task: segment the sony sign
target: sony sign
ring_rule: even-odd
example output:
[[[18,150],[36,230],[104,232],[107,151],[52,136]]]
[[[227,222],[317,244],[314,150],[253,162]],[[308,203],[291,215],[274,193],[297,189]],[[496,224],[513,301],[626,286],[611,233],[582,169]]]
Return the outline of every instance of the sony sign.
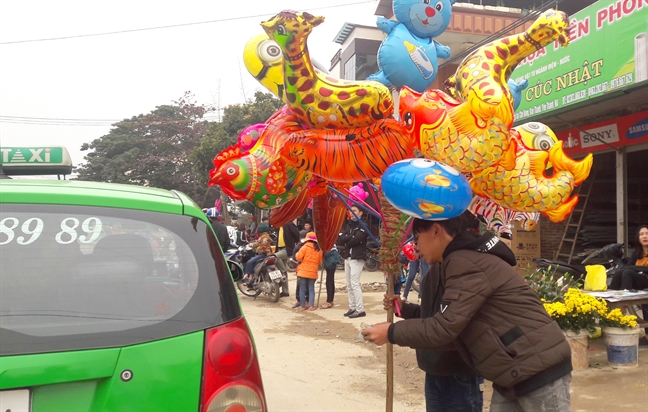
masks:
[[[617,125],[616,123],[614,124],[586,130],[586,132],[580,132],[581,147],[585,148],[589,147],[602,145],[608,143],[619,142],[619,135]]]

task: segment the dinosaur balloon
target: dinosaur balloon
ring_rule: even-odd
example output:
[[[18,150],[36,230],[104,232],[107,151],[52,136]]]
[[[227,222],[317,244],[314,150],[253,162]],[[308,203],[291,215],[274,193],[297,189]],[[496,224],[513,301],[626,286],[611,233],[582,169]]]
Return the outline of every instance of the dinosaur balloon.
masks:
[[[484,119],[493,115],[510,128],[513,122],[513,96],[507,84],[511,74],[517,65],[526,57],[556,40],[563,46],[567,46],[569,42],[569,18],[564,12],[549,10],[543,13],[529,28],[526,32],[509,36],[481,47],[466,57],[456,71],[455,75],[449,78],[445,83],[452,96],[461,101],[472,100],[472,112],[477,116]],[[470,99],[472,93],[474,98]]]
[[[365,81],[351,82],[316,73],[307,48],[307,39],[313,28],[324,22],[324,17],[316,17],[305,12],[296,12],[287,10],[278,14],[268,21],[262,23],[263,28],[271,39],[275,40],[282,50],[284,58],[284,83],[287,104],[300,123],[307,128],[324,129],[334,129],[369,126],[376,121],[390,117],[394,109],[390,91],[383,85],[377,82]]]

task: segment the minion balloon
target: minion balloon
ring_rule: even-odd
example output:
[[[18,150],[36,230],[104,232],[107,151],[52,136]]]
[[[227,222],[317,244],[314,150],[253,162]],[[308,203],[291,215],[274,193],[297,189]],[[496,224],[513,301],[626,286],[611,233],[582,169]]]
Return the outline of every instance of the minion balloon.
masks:
[[[264,33],[253,37],[245,44],[243,56],[245,65],[250,74],[272,93],[281,99],[285,101],[283,78],[283,58],[281,49],[274,40],[270,40],[268,36]]]
[[[282,50],[276,42],[263,33],[252,37],[246,44],[244,48],[244,63],[249,73],[263,85],[266,89],[285,102],[284,87],[283,64],[283,57]],[[328,70],[320,63],[314,59],[312,60],[315,70],[324,74],[328,74]]]

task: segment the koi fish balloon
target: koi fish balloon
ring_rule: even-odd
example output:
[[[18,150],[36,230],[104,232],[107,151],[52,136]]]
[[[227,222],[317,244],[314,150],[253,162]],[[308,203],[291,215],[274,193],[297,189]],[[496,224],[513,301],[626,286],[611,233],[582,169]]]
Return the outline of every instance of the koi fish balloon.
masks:
[[[444,164],[429,159],[410,159],[393,163],[385,172],[381,180],[382,190],[389,203],[404,213],[417,218],[428,220],[441,220],[456,217],[465,211],[471,202],[472,194],[470,187],[464,176],[456,170]]]
[[[522,144],[518,145],[515,169],[508,171],[497,165],[472,174],[470,184],[475,194],[480,196],[487,197],[500,206],[522,212],[539,212],[545,215],[554,222],[560,222],[572,211],[578,201],[578,194],[570,198],[573,188],[588,177],[592,166],[593,157],[590,153],[582,161],[576,161],[569,158],[562,149],[562,142],[558,142],[547,151],[526,149]],[[550,177],[545,174],[548,162],[552,163],[554,172]],[[511,133],[516,139],[521,140],[515,127]]]
[[[452,18],[452,5],[457,0],[437,0],[425,2],[418,0],[393,0],[393,12],[397,22],[380,16],[377,21],[377,27],[387,35],[379,47],[377,58],[380,71],[369,76],[367,80],[375,80],[385,85],[399,88],[406,86],[421,93],[431,86],[436,77],[438,69],[437,57],[447,59],[450,55],[450,49],[433,40],[447,28]]]
[[[419,93],[404,86],[400,93],[399,111],[407,129],[413,137],[420,151],[427,158],[442,162],[464,173],[474,172],[499,164],[508,171],[515,166],[516,142],[511,140],[508,127],[493,115],[484,121],[473,116],[471,101],[461,103],[439,90],[429,90],[424,93]]]

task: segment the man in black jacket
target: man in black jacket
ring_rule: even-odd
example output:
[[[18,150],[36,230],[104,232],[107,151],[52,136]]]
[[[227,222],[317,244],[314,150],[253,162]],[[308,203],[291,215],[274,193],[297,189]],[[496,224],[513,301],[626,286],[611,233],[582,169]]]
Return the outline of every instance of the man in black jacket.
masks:
[[[483,378],[479,377],[461,357],[454,345],[449,345],[439,349],[416,349],[416,355],[419,368],[425,372],[425,387],[426,411],[481,412],[483,405]],[[402,319],[424,319],[434,316],[439,310],[445,288],[442,280],[440,263],[430,265],[429,271],[422,278],[420,289],[421,305],[411,303],[397,295],[391,296],[385,295],[383,302],[386,311],[394,306],[394,300],[398,299]]]
[[[349,305],[349,310],[343,315],[351,318],[362,317],[366,316],[360,283],[360,279],[366,257],[366,244],[368,235],[359,220],[362,216],[362,211],[354,205],[351,209],[354,215],[348,222],[338,238],[336,243],[345,262],[345,269],[347,289]]]
[[[434,316],[424,319],[410,319],[395,323],[380,323],[362,331],[365,339],[379,344],[390,343],[416,348],[437,349],[453,343],[465,361],[480,375],[493,382],[494,392],[490,412],[522,411],[565,412],[570,411],[571,350],[560,327],[547,313],[538,297],[512,267],[516,264],[514,253],[500,241],[498,237],[490,233],[480,236],[465,230],[470,213],[466,212],[456,218],[440,221],[425,221],[415,218],[412,228],[420,255],[430,264],[441,262],[445,290],[437,312]]]

